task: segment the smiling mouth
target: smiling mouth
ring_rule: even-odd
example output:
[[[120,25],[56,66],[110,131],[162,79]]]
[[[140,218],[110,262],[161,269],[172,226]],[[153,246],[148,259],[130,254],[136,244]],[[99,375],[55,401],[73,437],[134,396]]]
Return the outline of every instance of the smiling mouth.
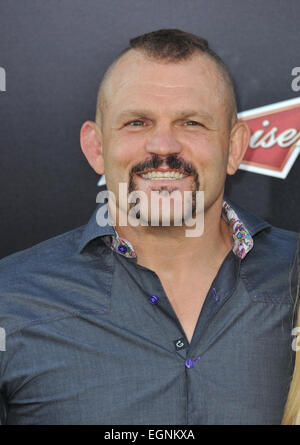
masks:
[[[145,172],[140,173],[137,175],[143,178],[143,179],[150,180],[175,180],[182,179],[189,176],[189,174],[186,174],[181,172],[177,170],[169,170],[165,171],[161,170],[157,169],[159,170],[153,170]]]

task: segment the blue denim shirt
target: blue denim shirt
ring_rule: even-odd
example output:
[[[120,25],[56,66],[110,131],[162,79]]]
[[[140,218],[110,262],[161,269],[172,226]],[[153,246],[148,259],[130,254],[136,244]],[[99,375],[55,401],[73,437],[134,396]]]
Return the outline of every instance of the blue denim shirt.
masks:
[[[214,280],[204,302],[192,339],[189,343],[156,273],[138,264],[136,259],[117,254],[104,241],[106,235],[113,235],[113,227],[98,227],[94,214],[88,224],[0,260],[0,325],[6,332],[5,350],[0,348],[0,408],[3,424],[99,424],[120,425],[275,424],[280,423],[293,369],[293,352],[291,348],[294,307],[293,294],[294,279],[291,291],[289,277],[295,257],[298,235],[275,227],[230,203],[253,237],[254,246],[243,260],[232,252],[227,255]]]

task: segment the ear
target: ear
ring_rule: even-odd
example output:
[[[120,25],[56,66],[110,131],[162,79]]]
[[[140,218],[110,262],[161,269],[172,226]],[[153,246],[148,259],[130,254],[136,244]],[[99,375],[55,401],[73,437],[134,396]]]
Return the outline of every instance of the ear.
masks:
[[[242,120],[238,120],[233,127],[231,131],[229,153],[228,157],[227,170],[227,174],[232,175],[236,172],[243,158],[248,146],[251,134],[250,128],[246,122]]]
[[[97,173],[101,175],[104,174],[104,162],[103,157],[102,136],[101,131],[96,122],[91,121],[87,121],[81,126],[80,137],[81,149],[90,165],[95,171]]]

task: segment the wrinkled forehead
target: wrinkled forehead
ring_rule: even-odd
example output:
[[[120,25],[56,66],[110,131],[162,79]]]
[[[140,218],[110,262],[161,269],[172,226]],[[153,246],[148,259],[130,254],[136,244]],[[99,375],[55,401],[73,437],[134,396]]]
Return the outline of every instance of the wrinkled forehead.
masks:
[[[139,51],[134,50],[130,50],[121,57],[114,66],[105,86],[105,93],[107,105],[108,104],[128,99],[128,95],[131,99],[142,94],[146,94],[151,91],[157,96],[165,97],[170,99],[175,95],[189,95],[193,98],[193,92],[208,96],[210,101],[214,101],[218,104],[224,100],[226,85],[215,62],[207,55],[198,53],[186,60],[174,63],[174,62],[159,61],[151,59]]]

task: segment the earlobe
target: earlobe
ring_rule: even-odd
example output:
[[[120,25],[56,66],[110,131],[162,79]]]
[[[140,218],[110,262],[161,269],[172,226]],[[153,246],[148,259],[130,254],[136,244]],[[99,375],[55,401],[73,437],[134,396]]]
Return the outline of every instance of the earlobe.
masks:
[[[230,143],[228,160],[227,167],[227,174],[231,175],[235,174],[235,173],[243,159],[245,153],[248,147],[251,133],[248,124],[242,120],[238,120],[234,126],[231,131]]]
[[[102,137],[101,132],[96,122],[91,121],[87,121],[81,126],[80,137],[81,149],[87,160],[96,173],[100,174],[104,174],[104,165],[102,143]]]

